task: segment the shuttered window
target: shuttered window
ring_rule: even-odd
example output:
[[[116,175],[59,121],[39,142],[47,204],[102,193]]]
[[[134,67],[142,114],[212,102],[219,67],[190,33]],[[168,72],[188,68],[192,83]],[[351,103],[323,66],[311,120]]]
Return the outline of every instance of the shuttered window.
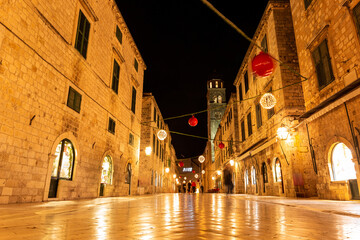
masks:
[[[108,131],[113,134],[115,134],[115,125],[116,125],[115,121],[111,118],[109,118]]]
[[[252,134],[252,126],[251,115],[251,111],[247,116],[248,131],[248,136],[251,136]]]
[[[312,53],[312,55],[315,65],[319,88],[320,89],[324,88],[326,86],[334,80],[334,77],[331,65],[331,60],[328,49],[327,40],[324,40]]]
[[[242,141],[245,141],[246,138],[245,133],[245,123],[243,119],[241,122],[241,129]]]
[[[312,0],[304,0],[305,9],[307,9],[310,4],[311,4]]]
[[[257,128],[260,128],[262,125],[262,119],[261,108],[260,104],[257,104],[256,107],[256,116],[257,124]]]
[[[137,72],[138,72],[138,62],[136,58],[134,58],[134,67]]]
[[[117,95],[118,91],[119,81],[120,67],[118,63],[117,63],[115,59],[114,61],[113,72],[112,85],[112,89]]]
[[[134,114],[135,113],[136,105],[136,90],[133,86],[132,91],[132,97],[131,110]]]
[[[248,75],[248,71],[246,71],[244,75],[244,82],[245,90],[245,94],[248,92],[249,88]]]
[[[261,45],[262,49],[266,52],[268,52],[268,48],[267,39],[266,33],[262,40]]]
[[[121,45],[122,43],[122,38],[123,36],[121,31],[117,25],[116,28],[116,37],[120,43]]]
[[[82,96],[81,94],[80,94],[75,90],[71,87],[70,86],[69,90],[67,102],[67,106],[79,113],[80,113],[81,104]]]
[[[360,35],[360,3],[359,3],[354,7],[353,12],[353,14],[355,19],[355,23],[358,31],[359,37]]]
[[[243,99],[243,93],[242,84],[240,84],[239,87],[239,96],[241,102]]]
[[[76,36],[75,47],[80,53],[85,59],[87,55],[88,40],[89,40],[90,23],[80,9],[79,15],[77,31]]]

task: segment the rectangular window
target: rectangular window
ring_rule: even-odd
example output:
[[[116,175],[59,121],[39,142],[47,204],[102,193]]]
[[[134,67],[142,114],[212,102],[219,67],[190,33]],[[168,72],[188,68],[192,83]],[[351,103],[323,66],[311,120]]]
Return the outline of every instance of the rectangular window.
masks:
[[[87,50],[89,37],[90,23],[80,9],[79,16],[77,30],[75,43],[75,47],[80,53],[85,59],[87,55]]]
[[[157,117],[157,127],[160,128],[160,123],[159,114]]]
[[[118,91],[119,81],[120,67],[116,60],[114,58],[113,72],[112,85],[112,89],[117,95]]]
[[[154,153],[155,149],[155,142],[156,138],[154,133],[153,135],[153,146],[152,150]]]
[[[156,122],[156,118],[157,114],[156,108],[154,107],[153,121]]]
[[[266,52],[268,52],[267,38],[266,34],[265,34],[262,40],[261,45],[262,49]]]
[[[248,75],[248,71],[246,71],[244,75],[244,82],[245,90],[245,94],[248,92],[249,88]]]
[[[69,87],[69,90],[67,102],[67,106],[79,113],[80,113],[81,104],[82,96],[81,94],[80,94],[75,90],[71,87]]]
[[[304,0],[305,9],[307,9],[310,4],[311,4],[312,0]]]
[[[245,124],[243,119],[241,122],[241,127],[242,141],[245,141],[246,137],[245,134]]]
[[[156,139],[156,154],[158,157],[159,153],[159,141],[160,140]]]
[[[122,43],[122,33],[118,26],[116,26],[116,37],[120,43],[121,45]]]
[[[129,145],[134,146],[134,136],[131,132],[129,135]]]
[[[257,128],[260,128],[262,125],[262,119],[261,108],[260,104],[257,104],[256,107],[256,116],[257,124]]]
[[[138,72],[138,62],[136,58],[134,58],[134,67],[137,72]]]
[[[113,119],[109,117],[108,131],[113,134],[115,134],[115,124],[116,124],[114,120]]]
[[[241,102],[243,99],[243,93],[242,84],[240,84],[239,87],[239,96]]]
[[[248,133],[248,136],[251,136],[252,134],[252,127],[251,116],[251,112],[250,111],[248,115],[247,116]]]
[[[317,77],[318,79],[319,89],[322,89],[334,80],[334,77],[331,64],[331,58],[330,58],[328,49],[327,40],[325,39],[312,53],[312,55],[315,65]]]
[[[354,7],[353,12],[353,14],[355,19],[355,23],[358,31],[359,37],[360,35],[360,3],[359,3]]]
[[[131,110],[134,114],[135,113],[136,105],[136,90],[133,86],[132,91],[132,99]]]

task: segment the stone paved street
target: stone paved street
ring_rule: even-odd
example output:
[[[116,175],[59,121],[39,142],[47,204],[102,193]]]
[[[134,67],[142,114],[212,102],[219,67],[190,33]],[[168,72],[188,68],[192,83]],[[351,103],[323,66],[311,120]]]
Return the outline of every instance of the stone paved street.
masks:
[[[360,202],[341,202],[321,200],[301,200],[272,197],[260,197],[245,195],[206,194],[161,194],[150,196],[109,198],[102,198],[87,200],[51,202],[28,204],[13,204],[0,206],[0,239],[136,239],[297,239],[360,239]]]

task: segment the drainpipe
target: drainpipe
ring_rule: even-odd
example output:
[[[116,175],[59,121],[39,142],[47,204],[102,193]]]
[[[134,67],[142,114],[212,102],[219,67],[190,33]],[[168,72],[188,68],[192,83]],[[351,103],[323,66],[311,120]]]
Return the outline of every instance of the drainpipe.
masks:
[[[311,157],[313,165],[313,168],[316,174],[318,173],[317,169],[316,158],[315,160],[315,155],[312,143],[312,141],[309,135],[308,124],[306,124],[306,126],[308,138],[309,145],[310,149]]]
[[[360,164],[359,149],[359,147],[356,136],[355,135],[354,128],[353,130],[353,125],[350,119],[347,106],[345,101],[344,104],[347,116],[350,129],[350,130],[352,137],[355,150],[356,155],[358,162],[358,164]]]

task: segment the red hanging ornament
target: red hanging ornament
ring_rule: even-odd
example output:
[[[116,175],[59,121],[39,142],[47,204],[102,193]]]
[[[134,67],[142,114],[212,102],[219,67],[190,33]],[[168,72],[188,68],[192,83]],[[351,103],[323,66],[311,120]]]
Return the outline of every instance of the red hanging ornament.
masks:
[[[182,177],[183,176],[179,176],[180,180]]]
[[[192,170],[192,173],[195,173],[195,170]]]
[[[188,120],[188,124],[192,127],[195,127],[198,123],[198,119],[193,116]]]
[[[179,167],[183,167],[184,165],[185,164],[181,161],[178,163]]]
[[[258,55],[253,58],[252,63],[252,69],[253,73],[261,77],[265,77],[269,76],[273,73],[274,69],[274,63],[272,59],[269,55],[269,54],[262,52],[261,51]]]
[[[219,146],[220,149],[223,149],[225,147],[224,143],[220,142],[218,146]]]

